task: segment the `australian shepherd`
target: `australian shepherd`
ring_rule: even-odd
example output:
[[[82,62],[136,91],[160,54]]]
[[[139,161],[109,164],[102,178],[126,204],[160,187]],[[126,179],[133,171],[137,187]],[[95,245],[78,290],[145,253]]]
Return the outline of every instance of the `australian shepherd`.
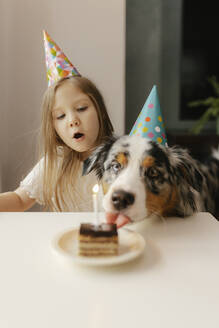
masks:
[[[158,144],[145,138],[134,136],[123,136],[118,138],[114,137],[110,139],[96,149],[85,161],[83,167],[83,175],[87,174],[93,170],[95,170],[97,177],[102,180],[103,184],[108,186],[108,190],[104,197],[103,204],[104,209],[108,212],[116,213],[118,212],[127,216],[133,221],[139,221],[154,214],[163,217],[175,216],[182,217],[190,216],[197,211],[206,211],[216,215],[219,196],[219,152],[215,151],[205,164],[194,159],[190,156],[188,151],[177,146],[171,147],[166,147]]]

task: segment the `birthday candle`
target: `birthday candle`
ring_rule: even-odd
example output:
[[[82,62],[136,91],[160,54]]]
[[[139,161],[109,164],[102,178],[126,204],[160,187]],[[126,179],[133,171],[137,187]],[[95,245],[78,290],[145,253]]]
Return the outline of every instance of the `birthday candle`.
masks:
[[[97,184],[95,184],[92,190],[93,190],[93,208],[95,215],[95,223],[98,224],[99,224],[99,217],[98,213],[99,215],[98,206],[98,201],[99,185]]]

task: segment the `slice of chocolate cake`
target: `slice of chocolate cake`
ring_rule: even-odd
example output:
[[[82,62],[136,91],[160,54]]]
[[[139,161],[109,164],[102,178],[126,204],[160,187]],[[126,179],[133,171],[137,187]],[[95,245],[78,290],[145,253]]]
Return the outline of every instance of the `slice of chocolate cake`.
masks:
[[[79,238],[79,255],[86,256],[103,256],[116,255],[118,251],[118,237],[117,228],[116,224],[110,224],[104,223],[96,225],[88,223],[84,223],[80,225]]]

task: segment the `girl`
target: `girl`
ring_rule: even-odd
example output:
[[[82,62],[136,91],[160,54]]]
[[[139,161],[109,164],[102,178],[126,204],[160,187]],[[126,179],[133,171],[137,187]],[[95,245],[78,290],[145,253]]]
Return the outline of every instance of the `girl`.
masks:
[[[35,202],[42,204],[49,210],[54,211],[92,211],[92,198],[91,196],[92,188],[97,181],[93,173],[86,176],[81,177],[82,167],[82,162],[96,146],[100,144],[107,137],[112,135],[113,129],[111,122],[107,113],[103,98],[98,90],[92,82],[85,78],[80,76],[72,76],[60,79],[48,88],[44,96],[42,118],[42,138],[41,143],[43,147],[42,154],[42,158],[14,192],[4,193],[0,195],[0,211],[23,211],[28,209],[33,206]]]
[[[56,43],[51,38],[48,33],[44,31],[44,42],[46,58],[47,74],[49,86],[44,96],[42,110],[42,126],[41,134],[42,158],[38,163],[21,183],[19,187],[13,192],[4,193],[0,195],[0,211],[24,211],[30,208],[37,202],[44,205],[47,210],[56,211],[92,211],[92,199],[91,194],[92,188],[97,182],[93,172],[86,176],[82,176],[82,162],[96,146],[103,142],[105,138],[110,137],[113,132],[113,128],[105,107],[104,101],[100,93],[94,84],[89,80],[81,76]],[[128,222],[126,217],[107,214],[107,220],[117,222],[120,227]]]
[[[100,144],[107,137],[112,135],[113,129],[111,122],[107,113],[103,98],[94,84],[89,80],[81,76],[77,70],[60,48],[52,39],[46,31],[43,31],[48,83],[49,86],[44,96],[42,110],[41,138],[40,143],[41,149],[41,159],[28,175],[20,184],[19,188],[12,192],[4,193],[0,195],[0,211],[23,211],[28,209],[33,206],[35,202],[43,204],[47,210],[56,211],[92,211],[92,200],[91,193],[93,185],[97,182],[94,174],[82,177],[82,162],[96,146]]]

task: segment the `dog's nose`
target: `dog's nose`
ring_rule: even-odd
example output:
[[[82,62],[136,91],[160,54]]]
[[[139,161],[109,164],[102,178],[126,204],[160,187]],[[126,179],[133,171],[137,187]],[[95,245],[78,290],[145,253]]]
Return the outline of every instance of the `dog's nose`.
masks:
[[[112,195],[112,201],[113,205],[116,210],[121,210],[126,208],[134,203],[135,198],[134,194],[121,190],[116,190],[118,191],[114,191]]]

